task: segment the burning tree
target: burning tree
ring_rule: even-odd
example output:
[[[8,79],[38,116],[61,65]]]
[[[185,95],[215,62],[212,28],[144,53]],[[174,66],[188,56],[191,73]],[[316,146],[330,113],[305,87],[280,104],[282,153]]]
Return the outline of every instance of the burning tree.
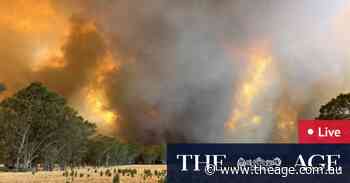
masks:
[[[341,94],[335,98],[334,98],[326,104],[321,107],[319,117],[318,115],[317,119],[326,120],[339,119],[341,120],[346,119],[350,119],[350,93],[348,94]]]
[[[75,110],[68,106],[65,99],[57,94],[50,91],[40,83],[33,83],[28,87],[20,91],[12,97],[6,99],[0,103],[0,133],[2,134],[0,137],[0,149],[7,162],[15,166],[17,169],[22,168],[26,169],[31,167],[34,161],[43,162],[47,164],[58,163],[70,164],[81,163],[83,156],[87,151],[88,138],[95,132],[95,126],[83,119]]]

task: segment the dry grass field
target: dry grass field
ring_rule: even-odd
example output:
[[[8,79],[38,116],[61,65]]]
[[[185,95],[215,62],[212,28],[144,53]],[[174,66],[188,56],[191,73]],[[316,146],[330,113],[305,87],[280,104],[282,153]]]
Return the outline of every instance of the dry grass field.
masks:
[[[114,175],[119,175],[120,181],[122,183],[156,183],[161,182],[160,180],[165,178],[164,174],[166,170],[166,165],[131,165],[129,166],[103,167],[97,168],[91,167],[79,168],[75,168],[73,171],[69,169],[65,171],[41,172],[37,172],[34,176],[31,172],[19,173],[0,173],[0,183],[112,183]]]

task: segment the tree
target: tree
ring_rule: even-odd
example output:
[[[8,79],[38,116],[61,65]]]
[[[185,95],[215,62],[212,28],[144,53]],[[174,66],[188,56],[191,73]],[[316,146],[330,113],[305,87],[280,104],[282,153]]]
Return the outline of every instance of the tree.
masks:
[[[95,132],[95,125],[83,120],[83,118],[76,116],[76,112],[71,111],[71,120],[63,125],[62,127],[58,129],[55,138],[56,139],[51,146],[48,146],[42,150],[42,157],[46,165],[50,167],[56,163],[60,164],[63,166],[69,165],[72,166],[80,165],[84,163],[83,161],[88,152],[88,143],[89,139]]]
[[[110,137],[99,135],[98,135],[91,139],[90,138],[89,147],[89,152],[87,156],[87,161],[90,165],[105,166],[109,166],[125,164],[129,164],[130,162],[134,162],[135,157],[139,156],[140,150],[138,145],[121,143],[119,140],[114,137]]]
[[[0,93],[4,91],[5,89],[6,91],[6,88],[4,84],[0,83]]]
[[[324,120],[340,119],[341,120],[346,119],[350,119],[350,94],[341,94],[335,98],[331,99],[328,103],[322,106],[321,107],[319,117],[318,115],[317,119]]]
[[[15,149],[13,142],[15,141],[15,136],[16,136],[13,132],[13,130],[8,130],[10,129],[14,129],[15,124],[14,123],[10,123],[10,121],[15,121],[13,120],[17,117],[16,115],[13,111],[9,110],[6,109],[0,106],[0,135],[1,133],[0,140],[0,158],[1,162],[6,162],[11,155],[12,154],[14,154],[10,151],[13,149]]]
[[[88,138],[94,133],[95,126],[84,120],[75,110],[68,106],[65,99],[57,94],[49,90],[40,83],[32,83],[30,86],[20,91],[13,96],[4,100],[0,104],[0,131],[3,135],[0,137],[0,141],[6,149],[3,153],[7,160],[17,168],[30,168],[33,161],[49,163],[55,163],[59,160],[72,164],[81,162],[83,155],[86,151]]]
[[[144,145],[142,154],[144,161],[144,163],[148,164],[152,164],[164,162],[166,158],[166,153],[165,153],[166,148],[164,144],[160,144],[162,145],[151,145],[145,146]]]

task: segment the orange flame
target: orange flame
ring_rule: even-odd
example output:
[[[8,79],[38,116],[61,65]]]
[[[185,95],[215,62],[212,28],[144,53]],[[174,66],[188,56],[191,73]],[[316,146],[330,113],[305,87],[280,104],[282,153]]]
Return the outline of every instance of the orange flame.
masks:
[[[289,106],[287,103],[287,105],[279,106],[277,113],[278,120],[277,123],[277,130],[278,134],[276,134],[277,137],[275,138],[278,138],[278,142],[290,142],[291,139],[293,139],[293,134],[294,136],[296,128],[296,124],[298,117],[298,112],[300,111],[296,110],[293,106]]]
[[[226,128],[233,129],[237,127],[237,125],[243,125],[238,123],[242,121],[251,122],[247,124],[252,124],[259,125],[262,121],[262,117],[258,115],[254,114],[254,111],[252,111],[252,106],[256,97],[257,97],[260,91],[264,88],[265,84],[265,78],[268,69],[272,62],[272,57],[267,54],[266,53],[265,49],[253,49],[251,54],[249,56],[249,62],[250,62],[248,70],[245,79],[241,84],[241,88],[234,97],[234,101],[233,103],[234,109],[231,114],[231,116],[226,124]],[[244,125],[248,123],[242,124]]]
[[[117,124],[114,122],[117,122],[119,118],[119,114],[116,111],[108,109],[108,105],[109,105],[104,86],[104,81],[108,74],[118,71],[119,66],[116,61],[114,61],[112,54],[108,52],[104,60],[98,67],[94,76],[95,79],[92,81],[86,90],[85,98],[86,110],[87,116],[93,116],[93,120],[97,120],[97,126],[101,128],[102,131],[106,131],[107,128],[112,128],[115,130]]]
[[[92,112],[101,118],[102,118],[103,122],[110,124],[117,120],[118,116],[117,114],[107,109],[105,105],[107,102],[106,97],[104,94],[103,90],[99,89],[89,89],[88,92],[87,97],[86,95],[88,105],[91,106],[92,110]]]

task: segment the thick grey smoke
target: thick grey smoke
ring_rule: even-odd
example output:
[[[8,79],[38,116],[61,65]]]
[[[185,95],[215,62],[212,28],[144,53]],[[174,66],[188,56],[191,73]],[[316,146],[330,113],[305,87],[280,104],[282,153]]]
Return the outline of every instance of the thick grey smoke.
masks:
[[[251,1],[220,1],[198,0],[168,1],[160,0],[142,1],[130,0],[128,1],[85,1],[77,4],[86,15],[96,20],[115,56],[123,63],[119,72],[109,76],[106,83],[111,109],[118,111],[121,115],[121,134],[132,139],[145,142],[153,142],[165,139],[172,141],[218,142],[247,142],[294,141],[296,122],[283,121],[283,115],[293,115],[297,118],[314,118],[320,105],[340,92],[347,91],[348,75],[348,60],[347,47],[349,40],[338,32],[345,27],[336,27],[342,12],[346,12],[346,1],[338,0],[331,3],[325,0],[299,1],[279,1],[275,0]],[[258,96],[254,97],[252,111],[264,117],[262,123],[256,126],[242,126],[232,131],[225,129],[225,125],[232,111],[237,107],[233,97],[240,91],[241,87],[238,81],[244,76],[250,61],[240,51],[254,46],[261,40],[268,42],[270,53],[273,59],[273,64],[269,65],[267,71],[275,73],[266,77],[268,84],[259,90]],[[232,51],[228,51],[226,47],[233,47]]]

